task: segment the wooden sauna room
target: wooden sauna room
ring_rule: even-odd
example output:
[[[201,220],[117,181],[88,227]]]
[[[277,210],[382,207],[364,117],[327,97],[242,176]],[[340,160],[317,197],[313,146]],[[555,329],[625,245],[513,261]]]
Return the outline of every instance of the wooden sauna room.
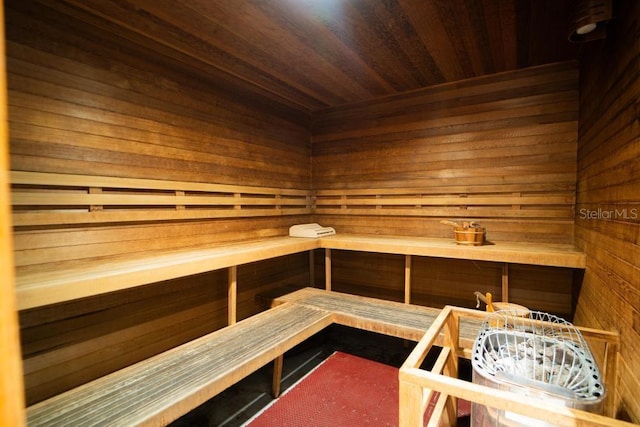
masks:
[[[278,395],[284,353],[334,323],[400,338],[418,351],[400,371],[400,425],[422,425],[422,403],[431,389],[441,392],[444,415],[457,398],[489,403],[559,425],[626,425],[640,422],[640,8],[640,1],[626,0],[5,0],[1,101],[0,180],[0,425],[167,425],[273,360],[274,394]],[[434,344],[447,350],[444,371],[456,373],[456,358],[466,356],[486,309],[476,307],[476,293],[566,319],[584,332],[603,374],[607,393],[604,414],[534,407],[511,396],[417,372],[426,349]],[[479,245],[458,243],[451,222],[484,232]],[[336,234],[292,237],[291,226],[314,223]],[[208,351],[217,354],[207,366],[195,367],[195,355]]]

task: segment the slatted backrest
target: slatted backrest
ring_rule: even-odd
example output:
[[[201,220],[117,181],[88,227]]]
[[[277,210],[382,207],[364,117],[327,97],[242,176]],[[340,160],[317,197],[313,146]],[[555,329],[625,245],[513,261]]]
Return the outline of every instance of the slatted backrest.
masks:
[[[115,223],[248,217],[265,216],[298,215],[311,213],[312,201],[310,192],[305,190],[226,185],[204,183],[61,174],[14,171],[11,175],[12,186],[13,220],[14,226],[45,226],[99,223]]]
[[[342,214],[403,216],[481,218],[574,218],[575,193],[570,189],[552,189],[532,186],[524,191],[522,186],[460,186],[405,189],[320,190],[316,192],[314,210],[318,214]]]

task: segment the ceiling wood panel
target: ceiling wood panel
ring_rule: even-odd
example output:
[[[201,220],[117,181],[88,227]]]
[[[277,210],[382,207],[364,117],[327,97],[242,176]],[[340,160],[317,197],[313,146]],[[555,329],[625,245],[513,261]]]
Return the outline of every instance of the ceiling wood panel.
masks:
[[[111,32],[116,37],[146,46],[150,55],[169,56],[182,63],[195,64],[201,75],[251,89],[289,107],[307,113],[331,107],[365,101],[453,81],[575,58],[576,48],[567,41],[565,25],[569,0],[203,0],[27,0],[59,11]]]

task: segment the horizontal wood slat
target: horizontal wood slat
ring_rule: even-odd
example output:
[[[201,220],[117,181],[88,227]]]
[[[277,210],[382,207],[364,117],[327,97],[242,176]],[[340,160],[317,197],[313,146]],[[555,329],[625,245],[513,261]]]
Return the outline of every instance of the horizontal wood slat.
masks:
[[[578,74],[574,63],[560,63],[495,75],[492,79],[472,79],[459,84],[447,84],[369,102],[331,108],[314,114],[312,130],[312,168],[316,221],[330,225],[344,233],[361,233],[368,228],[378,234],[430,237],[444,236],[445,229],[435,227],[441,219],[456,218],[481,222],[493,238],[512,241],[528,241],[572,244],[576,184]]]
[[[314,212],[318,214],[336,215],[383,215],[398,216],[467,217],[471,215],[477,218],[484,217],[504,217],[573,218],[575,195],[572,191],[555,191],[487,193],[473,193],[473,190],[460,193],[443,194],[447,189],[425,190],[416,189],[414,193],[409,189],[404,189],[404,194],[376,189],[367,191],[362,189],[353,191],[347,190],[341,192],[336,190],[315,192]]]
[[[13,186],[12,201],[14,208],[14,226],[51,225],[116,222],[128,222],[264,216],[310,214],[311,210],[311,195],[309,191],[303,190],[166,181],[27,172],[15,171],[10,174]]]

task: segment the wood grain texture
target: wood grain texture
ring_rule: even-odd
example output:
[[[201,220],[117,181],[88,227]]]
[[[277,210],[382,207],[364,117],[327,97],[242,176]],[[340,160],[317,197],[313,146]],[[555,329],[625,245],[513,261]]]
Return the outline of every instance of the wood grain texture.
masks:
[[[47,306],[20,311],[20,318],[22,346],[24,359],[27,403],[32,404],[80,385],[226,326],[228,303],[226,291],[228,273],[223,269],[216,271]],[[285,286],[300,288],[308,283],[308,260],[306,254],[302,253],[238,266],[237,320],[241,320],[258,313],[261,309],[255,302],[255,296]]]
[[[450,230],[439,224],[440,220],[450,218],[476,220],[486,227],[491,239],[499,240],[572,243],[575,193],[577,136],[577,71],[574,63],[561,63],[443,85],[370,102],[324,110],[314,115],[312,157],[313,181],[316,193],[316,211],[318,222],[330,224],[340,232],[445,237]]]
[[[17,310],[17,300],[14,287],[13,240],[11,225],[11,219],[9,165],[9,146],[8,141],[9,131],[7,123],[7,94],[6,81],[4,8],[0,12],[0,369],[2,373],[0,377],[0,424],[19,427],[25,425],[24,400],[24,384],[22,376],[22,369]]]
[[[297,253],[317,248],[318,240],[287,237],[274,237],[274,238],[250,241],[234,244],[211,244],[182,249],[151,251],[147,249],[138,253],[108,257],[96,257],[57,263],[54,268],[47,268],[46,264],[37,264],[20,270],[17,288],[20,309],[26,309],[115,291],[229,267]]]
[[[305,288],[276,299],[274,308],[207,335],[54,397],[29,407],[27,411],[30,425],[66,425],[71,422],[81,422],[86,425],[147,425],[166,424],[259,368],[285,351],[333,323],[416,341],[420,339],[440,312],[436,309],[373,299],[309,288]],[[467,348],[472,344],[485,313],[475,311],[477,317],[460,322],[460,342]],[[447,342],[445,337],[435,340],[439,344]]]
[[[331,311],[334,316],[334,322],[355,328],[362,329],[415,341],[419,341],[439,315],[442,310],[394,301],[386,301],[380,299],[312,288],[304,288],[275,299],[276,304],[290,303],[294,302],[300,305],[317,309]],[[480,327],[485,314],[477,311],[477,318],[465,319],[460,328],[461,339],[469,345],[474,341]]]
[[[493,258],[488,253],[511,241],[523,246],[572,245],[575,204],[578,110],[577,105],[578,85],[576,64],[562,63],[447,84],[367,102],[322,110],[313,115],[312,173],[315,195],[315,222],[335,227],[338,242],[341,234],[398,236],[401,247],[401,236],[448,239],[452,237],[451,227],[440,224],[442,219],[475,220],[487,229],[486,239],[496,245],[483,247],[478,251],[468,248],[472,260],[517,262],[518,249],[507,245],[508,256]],[[433,262],[429,269],[424,269],[429,262],[416,261],[418,266],[413,284],[415,301],[438,307],[450,303],[468,307],[474,304],[473,293],[479,286],[498,295],[500,279],[489,279],[482,271],[466,263]],[[340,260],[350,269],[336,269],[332,279],[339,289],[359,294],[398,299],[398,275],[385,270],[386,262],[364,262],[358,265],[359,255],[344,253]],[[572,277],[559,269],[550,274],[545,269],[528,270],[531,277],[517,279],[516,293],[531,306],[571,316]],[[536,293],[537,283],[549,279],[556,285]],[[455,249],[459,258],[464,258],[458,248],[439,248],[439,254]],[[548,253],[551,265],[562,259]],[[435,253],[417,250],[415,254],[429,256]],[[354,245],[333,248],[358,250]],[[368,286],[363,277],[376,277]],[[388,290],[374,283],[386,282]]]
[[[333,236],[321,237],[320,246],[325,248],[358,251],[394,254],[408,254],[421,256],[470,260],[502,262],[572,268],[584,268],[585,262],[584,254],[572,245],[546,244],[533,244],[518,242],[501,242],[479,246],[457,245],[454,239],[410,237],[392,236],[337,234]]]
[[[638,350],[638,222],[631,218],[578,219],[581,208],[613,212],[638,208],[638,78],[638,50],[637,4],[623,0],[609,41],[584,47],[581,61],[579,150],[576,145],[578,126],[578,72],[572,63],[520,69],[573,58],[577,48],[563,44],[567,36],[558,24],[570,1],[421,1],[349,2],[332,15],[328,6],[304,1],[189,1],[5,0],[12,170],[235,186],[318,191],[316,220],[345,233],[449,238],[450,229],[439,224],[439,218],[477,218],[489,229],[489,240],[566,245],[576,240],[587,255],[587,270],[577,310],[579,322],[622,330],[619,411],[640,421],[640,407],[631,397],[640,386]],[[18,274],[116,256],[133,258],[147,251],[177,251],[204,244],[222,245],[237,241],[283,236],[291,224],[311,221],[307,213],[281,217],[234,217],[188,218],[183,189],[176,189],[171,221],[153,223],[70,224],[58,230],[27,222],[13,234]],[[65,350],[36,336],[63,326],[86,300],[36,309],[20,320],[38,332],[25,343],[57,357],[69,383],[41,358],[29,362],[28,398],[32,400],[99,374],[88,367],[105,355],[110,369],[157,352],[149,326],[164,328],[178,320],[185,334],[158,344],[167,348],[202,332],[206,309],[215,314],[211,329],[223,319],[226,308],[218,295],[203,308],[194,298],[182,309],[179,297],[165,314],[151,309],[131,324],[119,323],[101,341],[90,333],[107,330],[113,319],[100,317],[71,334],[78,341]],[[387,255],[341,257],[336,249],[335,284],[365,295],[402,295],[402,259]],[[414,292],[423,302],[465,297],[470,282],[493,288],[495,268],[476,271],[456,263],[413,261]],[[510,267],[512,297],[557,313],[565,311],[574,290],[566,269]],[[306,263],[295,253],[239,268],[238,318],[255,313],[254,294],[276,285],[306,283]],[[93,215],[103,215],[108,194],[93,186],[81,198]],[[205,292],[201,275],[178,281],[183,287],[195,281],[191,296]],[[128,289],[99,299],[102,305],[122,304]],[[145,288],[145,298],[162,307],[160,287]],[[124,351],[117,355],[96,351],[111,342]],[[214,273],[206,276],[217,290],[227,287]],[[75,377],[73,349],[83,352],[76,362],[83,366]],[[366,272],[359,281],[355,268],[364,261]],[[142,345],[140,352],[131,350],[126,341]],[[429,289],[429,277],[436,277],[437,290]],[[321,265],[314,282],[323,285]],[[26,195],[20,204],[39,201]]]
[[[261,209],[256,195],[245,195],[247,213],[231,204],[223,217],[217,210],[203,216],[201,205],[189,219],[189,204],[175,203],[168,217],[156,204],[146,215],[130,204],[124,214],[112,211],[104,200],[90,200],[86,214],[113,218],[105,224],[61,219],[82,216],[80,212],[56,212],[58,205],[43,206],[15,230],[15,261],[22,273],[36,269],[67,265],[116,256],[130,259],[147,251],[183,249],[206,242],[216,244],[285,235],[289,225],[306,221],[307,214],[300,212],[287,218],[267,216],[279,209],[288,210],[289,196],[310,189],[308,115],[281,99],[271,99],[271,92],[260,90],[193,58],[61,2],[9,1],[4,4],[7,16],[7,54],[11,167],[15,171],[74,174],[82,187],[87,176],[109,178],[85,191],[75,186],[68,195],[75,198],[80,190],[90,197],[109,197],[109,186],[118,181],[190,182],[189,187],[168,189],[172,197],[181,198],[207,191],[245,191],[257,187],[274,190],[270,211]],[[27,399],[31,404],[219,328],[226,317],[226,300],[218,291],[227,285],[214,273],[173,280],[175,293],[166,293],[163,284],[119,291],[106,295],[57,304],[21,312],[25,352]],[[256,276],[239,270],[238,319],[258,311],[252,299],[258,290],[295,282],[308,271],[297,260],[258,267]],[[124,196],[139,200],[159,193],[144,194],[141,187],[128,189]],[[95,295],[92,281],[77,289],[85,296]],[[65,192],[49,179],[48,191]],[[135,311],[127,314],[115,308],[120,305]],[[33,204],[15,208],[26,214]],[[134,304],[129,299],[143,294]],[[75,315],[80,322],[70,326]]]
[[[248,375],[295,345],[332,323],[330,312],[292,305],[287,305],[274,308],[230,327],[217,331],[112,375],[101,378],[94,383],[55,397],[51,400],[28,408],[29,425],[66,425],[79,422],[85,425],[113,425],[166,424]],[[105,394],[115,397],[103,400]],[[96,387],[103,393],[95,393]]]
[[[35,2],[15,2],[7,7],[7,15],[12,24],[7,32],[12,169],[96,175],[103,171],[102,175],[289,188],[308,185],[308,119],[301,120],[295,115],[283,115],[274,103],[256,102],[243,92],[234,92],[170,57],[153,54],[138,44],[125,42],[120,38],[111,39],[97,27]],[[65,25],[74,25],[74,32],[62,31]]]
[[[181,221],[223,218],[242,218],[290,215],[303,215],[311,213],[311,192],[303,190],[181,182],[177,181],[137,179],[14,171],[11,175],[12,185],[13,224],[18,230],[34,226],[56,228],[81,224],[102,224],[150,223],[164,221]]]
[[[517,1],[509,0],[468,2],[461,0],[445,2],[438,1],[396,0],[372,4],[366,1],[338,1],[323,3],[305,0],[293,2],[284,0],[228,2],[224,1],[151,1],[147,0],[107,1],[86,1],[68,0],[56,3],[42,0],[35,5],[102,28],[107,34],[144,46],[149,52],[171,57],[236,87],[248,87],[264,96],[269,96],[288,107],[307,112],[342,104],[368,100],[437,84],[574,58],[577,49],[566,41],[565,26],[569,2],[554,0]],[[543,25],[547,31],[533,31]]]
[[[587,256],[587,266],[577,307],[576,321],[589,326],[620,331],[620,359],[619,380],[621,388],[616,400],[619,416],[640,422],[640,408],[635,390],[640,389],[640,312],[640,218],[640,176],[638,166],[640,134],[638,100],[640,93],[639,63],[640,59],[640,25],[637,19],[640,13],[640,4],[632,1],[620,1],[615,4],[617,20],[608,27],[607,40],[593,45],[581,55],[581,91],[579,136],[576,244],[584,250]]]

